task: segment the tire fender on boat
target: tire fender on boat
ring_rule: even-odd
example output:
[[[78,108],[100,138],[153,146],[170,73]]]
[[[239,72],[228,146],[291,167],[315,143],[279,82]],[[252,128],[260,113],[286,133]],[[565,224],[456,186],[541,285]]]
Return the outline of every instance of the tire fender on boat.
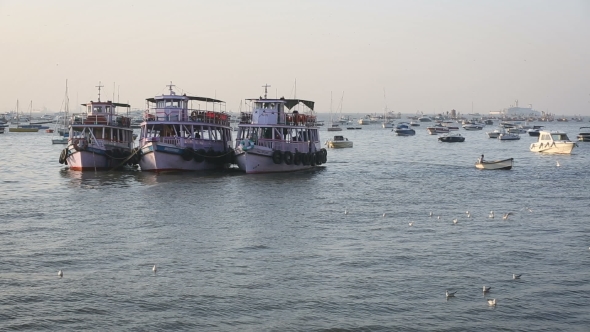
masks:
[[[294,155],[293,160],[293,164],[296,165],[300,165],[301,163],[301,158],[302,160],[301,153],[299,152],[295,152]]]
[[[66,148],[64,148],[61,153],[59,158],[59,162],[60,164],[64,164],[66,162],[68,155],[68,149]]]
[[[206,151],[203,149],[199,149],[195,151],[193,157],[194,161],[199,163],[204,161],[206,156]]]
[[[316,154],[312,152],[309,152],[308,154],[309,162],[311,166],[316,166],[317,162],[316,161]]]
[[[282,162],[283,156],[281,151],[279,150],[275,150],[272,155],[272,159],[275,164],[280,164]]]
[[[320,150],[322,154],[322,164],[325,164],[327,161],[327,150],[324,148],[323,148]]]
[[[285,164],[290,165],[293,163],[293,156],[292,152],[288,151],[285,151],[283,155],[283,157]]]
[[[184,161],[189,161],[192,159],[193,159],[194,150],[190,147],[188,147],[184,149],[181,155]]]

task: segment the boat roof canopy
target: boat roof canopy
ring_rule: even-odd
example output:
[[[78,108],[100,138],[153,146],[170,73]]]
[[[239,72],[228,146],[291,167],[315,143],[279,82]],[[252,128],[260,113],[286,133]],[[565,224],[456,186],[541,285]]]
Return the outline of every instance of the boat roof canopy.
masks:
[[[258,99],[246,99],[249,101],[256,101],[269,103],[276,102],[274,103],[280,102],[284,103],[287,108],[290,109],[297,105],[301,103],[308,107],[309,109],[314,110],[314,106],[315,102],[313,101],[304,100],[300,99],[283,99],[285,98],[277,99],[266,99],[260,98]]]
[[[206,97],[188,96],[184,95],[182,96],[174,95],[162,95],[164,96],[160,96],[152,98],[145,99],[149,102],[155,103],[157,101],[155,100],[160,100],[169,98],[170,99],[182,99],[186,98],[189,100],[194,100],[206,102],[220,103],[224,103],[223,101],[211,98]]]
[[[117,103],[109,102],[111,101],[103,102],[99,101],[95,102],[91,101],[91,102],[83,104],[80,105],[85,106],[96,104],[105,104],[114,106],[119,107],[130,107],[130,104]]]

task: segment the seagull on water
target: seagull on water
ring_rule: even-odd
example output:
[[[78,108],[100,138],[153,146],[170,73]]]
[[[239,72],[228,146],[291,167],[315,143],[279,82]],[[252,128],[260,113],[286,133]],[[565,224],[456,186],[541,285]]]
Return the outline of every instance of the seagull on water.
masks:
[[[437,219],[440,220],[440,215],[439,216],[438,214]]]
[[[496,299],[487,299],[488,304],[491,306],[495,306],[496,304]]]
[[[458,219],[456,217],[454,220],[453,218],[453,223],[456,225],[458,223]]]
[[[467,215],[467,218],[471,218],[471,214],[469,212]]]
[[[154,265],[152,269],[155,275],[157,272],[157,268],[155,264]]]
[[[491,289],[491,287],[487,286],[484,285],[483,288],[483,292],[486,293],[490,291]]]
[[[345,209],[344,214],[346,215],[350,214],[349,213],[347,209]]]
[[[464,212],[467,214],[470,214],[469,211]]]
[[[383,213],[382,217],[386,217],[388,215],[385,213]]]
[[[410,222],[409,223],[410,228],[412,225],[413,227],[414,221]]]
[[[455,293],[458,291],[452,292],[448,292],[450,291],[446,290],[446,295],[447,299],[449,297],[455,297]]]
[[[521,274],[513,274],[513,279],[520,279],[521,278]]]
[[[557,168],[558,167],[560,167],[560,164],[558,160],[556,163]]]
[[[433,212],[432,211],[429,213],[429,217],[432,217],[433,216]]]
[[[512,212],[507,212],[509,213],[504,213],[502,218],[504,219],[502,220],[507,220],[509,216],[513,214]]]
[[[58,275],[61,279],[63,277],[63,273],[62,270],[60,270],[58,271]]]
[[[494,218],[494,211],[490,211],[489,218]]]

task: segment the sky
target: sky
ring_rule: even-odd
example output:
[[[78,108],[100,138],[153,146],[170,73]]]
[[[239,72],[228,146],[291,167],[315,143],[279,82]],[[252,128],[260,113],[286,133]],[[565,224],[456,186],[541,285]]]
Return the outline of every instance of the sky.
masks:
[[[131,104],[131,108],[146,109],[146,99],[165,93],[171,81],[178,92],[224,100],[228,111],[244,110],[243,100],[263,95],[263,85],[270,85],[269,96],[314,100],[317,112],[380,113],[386,108],[395,112],[432,114],[455,110],[464,113],[486,113],[519,104],[559,115],[590,115],[590,1],[586,0],[417,0],[407,1],[385,0],[249,0],[170,0],[166,1],[84,0],[0,0],[0,114],[15,109],[18,99],[20,111],[27,112],[32,101],[34,111],[57,112],[62,108],[67,80],[70,109],[76,109],[76,105],[97,99],[99,81],[103,85],[102,98]]]

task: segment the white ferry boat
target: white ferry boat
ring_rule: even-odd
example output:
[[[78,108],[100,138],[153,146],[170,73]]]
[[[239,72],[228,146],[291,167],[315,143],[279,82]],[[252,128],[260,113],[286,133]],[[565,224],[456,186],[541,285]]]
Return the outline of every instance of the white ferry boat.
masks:
[[[300,99],[267,99],[267,84],[265,90],[264,98],[246,100],[251,108],[251,112],[242,112],[236,140],[236,162],[240,170],[250,173],[286,172],[309,169],[327,162],[327,150],[321,146],[314,108],[314,102]],[[295,110],[287,112],[297,106],[307,111]]]
[[[538,152],[556,154],[570,154],[575,146],[577,146],[577,144],[569,139],[566,133],[559,131],[540,131],[538,141],[530,145],[530,151],[534,152]]]
[[[68,145],[62,151],[58,161],[62,164],[67,164],[71,170],[101,170],[118,168],[127,164],[132,164],[133,136],[133,131],[130,127],[130,119],[129,115],[130,105],[108,101],[104,102],[100,100],[100,91],[101,85],[99,84],[98,101],[82,104],[85,108],[85,112],[81,114],[73,114],[69,127]],[[117,107],[127,107],[125,115],[117,114]]]
[[[225,102],[212,98],[182,95],[177,95],[173,90],[174,85],[169,84],[169,94],[147,99],[148,109],[140,126],[141,132],[139,137],[138,162],[142,171],[195,171],[228,168],[234,160],[234,151],[232,147],[232,131],[229,114],[221,110],[225,107]],[[194,108],[192,102],[196,102]]]

